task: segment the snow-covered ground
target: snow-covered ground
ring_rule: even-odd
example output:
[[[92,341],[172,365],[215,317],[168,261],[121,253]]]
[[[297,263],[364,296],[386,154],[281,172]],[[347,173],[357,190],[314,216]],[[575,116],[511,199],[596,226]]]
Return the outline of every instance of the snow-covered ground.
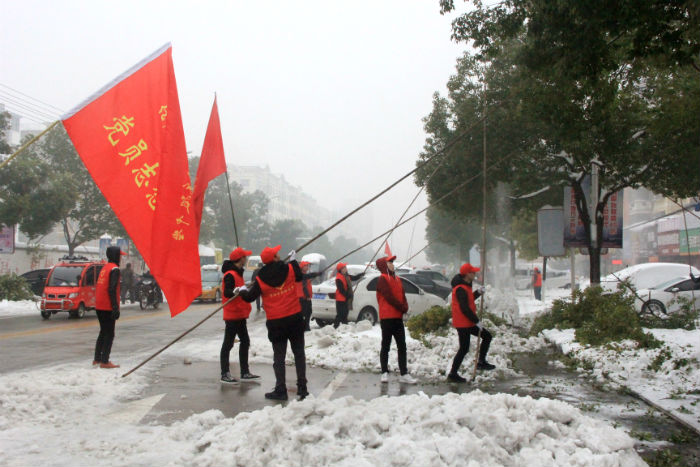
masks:
[[[40,311],[37,305],[37,303],[30,300],[15,301],[1,300],[0,303],[0,319],[25,315],[40,315]]]
[[[331,400],[313,397],[301,402],[295,401],[228,418],[217,410],[208,410],[169,425],[141,425],[138,406],[151,407],[142,396],[156,366],[148,364],[127,379],[116,373],[89,368],[81,361],[0,375],[0,465],[91,465],[193,465],[349,465],[599,465],[622,466],[645,465],[633,449],[634,441],[624,432],[592,418],[565,402],[502,394],[490,395],[479,392],[428,397],[421,394],[363,401],[349,397]],[[316,329],[306,335],[307,364],[347,371],[367,371],[379,374],[380,328],[362,323]],[[443,379],[457,348],[456,332],[443,337],[433,336],[428,339],[429,346],[408,337],[409,371],[424,383]],[[488,326],[494,334],[489,358],[499,369],[480,373],[476,383],[517,373],[507,355],[513,351],[535,352],[547,343],[542,337],[521,338],[507,327]],[[537,312],[547,305],[489,289],[487,307],[517,320],[520,301],[520,315]],[[217,362],[221,338],[211,339],[185,339],[165,352],[172,355]],[[250,320],[251,363],[272,363],[272,354],[263,320]],[[117,356],[126,369],[141,361],[145,355]],[[33,302],[26,302],[26,311],[15,310],[15,314],[37,312]],[[461,372],[467,373],[473,350],[468,355]],[[396,352],[392,346],[390,365],[396,368]],[[12,314],[0,305],[3,315]]]

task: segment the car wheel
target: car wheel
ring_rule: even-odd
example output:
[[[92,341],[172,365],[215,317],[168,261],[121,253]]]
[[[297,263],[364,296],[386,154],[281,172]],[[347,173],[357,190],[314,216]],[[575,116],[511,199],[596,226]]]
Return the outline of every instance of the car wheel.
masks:
[[[369,306],[365,306],[359,313],[357,318],[357,322],[365,320],[369,321],[373,326],[377,323],[377,315],[375,309]]]
[[[85,315],[85,307],[83,303],[81,302],[76,310],[69,313],[72,318],[79,319],[83,318]]]
[[[221,302],[221,291],[219,290],[217,290],[215,295],[214,302],[216,303]]]
[[[641,311],[642,315],[655,316],[660,318],[662,317],[666,317],[667,311],[663,303],[658,300],[652,299],[643,304]]]
[[[52,314],[50,311],[46,310],[42,310],[41,313],[42,318],[45,319],[45,320],[50,318]]]

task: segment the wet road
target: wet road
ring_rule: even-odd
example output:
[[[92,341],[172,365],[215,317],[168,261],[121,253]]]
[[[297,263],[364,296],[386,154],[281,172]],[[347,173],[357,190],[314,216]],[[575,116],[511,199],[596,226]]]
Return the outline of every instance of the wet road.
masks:
[[[312,367],[307,368],[310,392],[317,398],[334,398],[348,396],[364,399],[422,392],[431,395],[478,390],[490,393],[502,392],[563,400],[586,411],[588,415],[622,427],[640,439],[636,450],[649,461],[655,459],[661,449],[668,449],[672,456],[681,456],[675,465],[700,466],[700,448],[696,442],[687,442],[689,434],[676,423],[628,395],[594,386],[574,371],[546,363],[559,357],[556,349],[536,354],[520,354],[512,356],[515,367],[523,373],[521,377],[498,380],[475,386],[468,384],[452,384],[442,381],[421,382],[416,385],[399,384],[394,378],[387,386],[380,383],[378,373],[348,373]],[[139,400],[134,401],[133,410],[126,408],[124,415],[142,423],[170,423],[210,409],[217,409],[230,416],[281,403],[264,399],[264,393],[272,389],[274,376],[271,365],[254,364],[251,369],[262,378],[236,385],[221,385],[218,380],[219,370],[217,361],[188,361],[164,354],[154,358],[155,370],[149,369],[149,384]],[[67,314],[54,315],[50,320],[43,320],[37,315],[0,319],[0,373],[31,369],[42,366],[84,360],[86,365],[90,365],[99,325],[94,312],[89,312],[84,319],[70,319]],[[193,305],[175,318],[170,319],[167,305],[155,310],[142,311],[137,305],[124,305],[117,326],[112,356],[142,353],[148,356],[208,315],[219,306],[210,303]],[[222,328],[220,315],[215,315],[186,337],[221,339]],[[290,399],[296,397],[295,375],[293,367],[287,367],[287,383]],[[239,372],[234,351],[230,371],[236,376]],[[125,372],[128,368],[116,370]]]

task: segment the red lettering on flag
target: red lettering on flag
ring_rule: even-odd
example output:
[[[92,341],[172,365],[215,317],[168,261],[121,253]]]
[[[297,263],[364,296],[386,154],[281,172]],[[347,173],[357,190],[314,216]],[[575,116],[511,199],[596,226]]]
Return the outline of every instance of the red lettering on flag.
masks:
[[[65,116],[62,121],[77,151],[89,172],[136,246],[165,294],[172,317],[181,312],[202,292],[198,248],[199,225],[195,224],[193,211],[189,209],[192,193],[189,177],[185,142],[173,65],[171,46],[167,44]]]

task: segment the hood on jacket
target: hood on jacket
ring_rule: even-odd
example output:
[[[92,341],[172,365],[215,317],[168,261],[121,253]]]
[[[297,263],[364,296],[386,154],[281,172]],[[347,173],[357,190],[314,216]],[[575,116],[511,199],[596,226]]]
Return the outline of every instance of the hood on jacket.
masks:
[[[451,283],[451,287],[453,288],[461,284],[470,285],[462,278],[464,277],[459,274],[457,274],[452,278]]]
[[[236,267],[234,261],[228,260],[224,260],[222,264],[221,271],[224,274],[229,271],[233,270],[240,274],[239,275],[243,276],[243,268],[240,268]]]
[[[376,266],[380,273],[393,275],[393,273],[389,271],[387,263],[388,257],[383,257],[376,260]]]
[[[289,272],[289,265],[283,261],[274,261],[264,265],[259,271],[257,278],[261,279],[266,284],[273,287],[280,287],[285,281]]]
[[[119,246],[109,246],[106,250],[106,256],[108,261],[115,264],[119,265],[121,257],[121,250]]]

